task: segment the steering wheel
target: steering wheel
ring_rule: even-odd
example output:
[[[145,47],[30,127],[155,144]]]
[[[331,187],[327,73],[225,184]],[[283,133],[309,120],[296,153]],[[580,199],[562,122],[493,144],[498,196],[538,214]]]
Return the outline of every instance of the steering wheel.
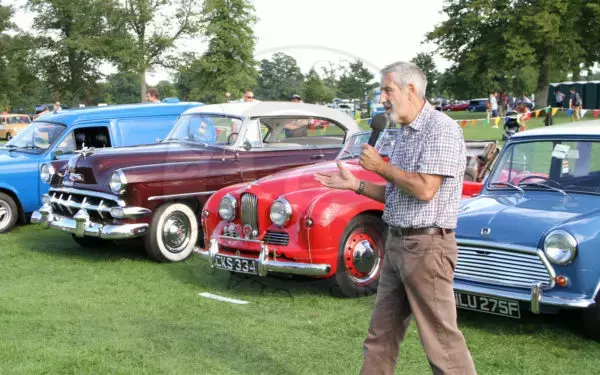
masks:
[[[519,181],[519,185],[523,183],[523,181],[530,179],[539,179],[556,184],[559,187],[564,189],[564,188],[560,183],[549,178],[544,176],[530,175],[531,176],[527,176]]]
[[[227,138],[227,143],[228,145],[233,144],[234,141],[235,143],[235,140],[233,140],[233,137],[238,135],[240,133],[238,132],[232,132]]]

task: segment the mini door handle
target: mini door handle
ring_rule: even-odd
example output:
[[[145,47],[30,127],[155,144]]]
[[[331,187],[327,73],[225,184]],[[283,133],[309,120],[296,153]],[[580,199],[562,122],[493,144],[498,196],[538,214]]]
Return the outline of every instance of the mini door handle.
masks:
[[[320,155],[314,155],[309,158],[312,160],[319,160],[324,158],[324,155],[322,154],[318,154]]]

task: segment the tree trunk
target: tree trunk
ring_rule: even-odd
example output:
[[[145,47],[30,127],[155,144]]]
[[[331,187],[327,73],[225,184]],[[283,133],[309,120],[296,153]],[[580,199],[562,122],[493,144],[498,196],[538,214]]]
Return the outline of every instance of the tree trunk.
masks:
[[[572,80],[573,82],[580,81],[581,79],[581,70],[578,66],[577,68],[574,68],[572,76]]]
[[[540,107],[545,107],[548,103],[548,92],[551,68],[551,59],[546,55],[540,62],[540,73],[538,79],[537,87],[535,95],[535,103]],[[554,105],[551,102],[550,105]]]
[[[145,79],[146,71],[144,68],[142,72],[140,72],[140,86],[141,102],[145,102],[146,100],[147,87]]]

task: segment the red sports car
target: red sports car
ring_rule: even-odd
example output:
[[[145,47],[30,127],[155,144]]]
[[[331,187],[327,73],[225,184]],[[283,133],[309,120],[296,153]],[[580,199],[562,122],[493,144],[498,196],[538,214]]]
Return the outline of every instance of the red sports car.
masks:
[[[194,252],[209,260],[213,267],[228,271],[264,276],[270,273],[296,274],[329,279],[337,295],[353,297],[374,293],[376,289],[383,260],[386,226],[381,217],[383,210],[382,204],[351,191],[334,190],[322,186],[314,178],[314,172],[337,169],[336,162],[324,162],[313,165],[297,168],[273,174],[253,182],[234,185],[218,190],[206,203],[201,214],[201,222],[208,248],[195,248]],[[365,170],[357,164],[362,145],[368,141],[371,132],[362,132],[354,135],[344,146],[337,158],[345,163],[347,169],[363,180],[374,182],[383,182],[379,175]],[[486,169],[486,160],[481,154],[483,146],[487,146],[487,142],[475,142],[472,147],[468,146],[468,163],[477,166],[473,174],[464,180],[463,196],[472,196],[478,194],[482,186],[480,180]],[[380,135],[375,147],[384,158],[391,154],[398,135],[398,129],[385,129]]]

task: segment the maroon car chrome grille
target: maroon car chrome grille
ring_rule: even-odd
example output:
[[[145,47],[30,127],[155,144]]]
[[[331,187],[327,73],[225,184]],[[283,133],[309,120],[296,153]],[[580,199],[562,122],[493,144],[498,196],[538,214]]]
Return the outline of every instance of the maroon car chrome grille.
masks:
[[[85,208],[93,221],[103,221],[112,220],[113,218],[110,213],[110,209],[114,207],[118,207],[118,203],[113,200],[96,197],[50,190],[48,194],[50,198],[49,202],[54,212],[66,217],[73,217],[80,209]]]
[[[257,197],[253,194],[249,193],[244,193],[241,197],[241,220],[243,226],[249,225],[252,230],[258,230],[258,201]]]
[[[265,234],[264,241],[265,243],[273,245],[286,246],[289,244],[289,234],[284,232],[279,232],[267,231],[266,236]]]

